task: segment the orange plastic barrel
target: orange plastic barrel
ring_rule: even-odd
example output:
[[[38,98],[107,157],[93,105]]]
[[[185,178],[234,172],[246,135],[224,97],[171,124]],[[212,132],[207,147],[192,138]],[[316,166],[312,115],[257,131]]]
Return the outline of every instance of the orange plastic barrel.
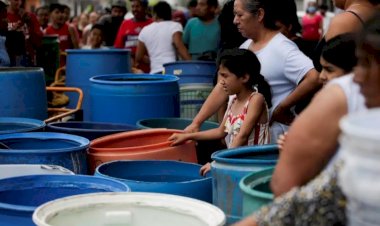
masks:
[[[177,146],[170,146],[170,142],[166,140],[174,133],[181,133],[184,131],[169,129],[145,129],[147,130],[124,132],[107,136],[96,139],[91,142],[88,157],[90,173],[94,172],[97,166],[103,163],[116,160],[173,160],[197,163],[197,159],[195,145],[194,141],[189,141]]]

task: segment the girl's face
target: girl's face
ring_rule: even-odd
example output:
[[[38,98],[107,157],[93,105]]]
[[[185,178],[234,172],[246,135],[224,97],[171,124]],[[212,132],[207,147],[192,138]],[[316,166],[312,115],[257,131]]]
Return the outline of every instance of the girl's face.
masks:
[[[257,16],[253,15],[244,8],[244,4],[243,0],[235,0],[234,5],[234,15],[235,13],[234,19],[234,23],[237,27],[242,36],[246,38],[251,38],[256,35],[255,34],[259,23],[258,20]]]
[[[237,77],[235,74],[231,72],[225,67],[221,64],[219,67],[218,73],[219,81],[223,87],[224,91],[229,95],[233,95],[237,93],[241,90],[242,86],[244,86],[245,82],[245,77]]]
[[[333,79],[341,76],[346,74],[346,72],[342,69],[328,62],[322,57],[320,58],[320,62],[322,66],[322,70],[319,76],[320,80],[322,81],[324,85],[328,82]]]
[[[354,81],[359,84],[361,93],[365,96],[365,103],[368,108],[380,107],[380,59],[376,59],[374,55],[366,53],[366,52],[359,49],[358,51],[357,49],[358,64],[355,70]]]
[[[90,44],[92,48],[99,48],[101,45],[103,41],[103,37],[102,32],[100,29],[95,29],[97,28],[93,29],[90,33],[89,38],[89,46]]]

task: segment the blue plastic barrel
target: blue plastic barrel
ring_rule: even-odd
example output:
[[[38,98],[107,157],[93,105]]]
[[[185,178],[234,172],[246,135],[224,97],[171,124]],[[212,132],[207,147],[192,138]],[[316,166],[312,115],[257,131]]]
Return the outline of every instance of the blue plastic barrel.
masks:
[[[42,131],[45,126],[45,122],[40,120],[34,119],[25,118],[13,117],[0,117],[0,134],[16,133],[27,132],[38,131]]]
[[[149,119],[144,119],[137,122],[136,124],[138,128],[146,129],[155,128],[163,128],[183,130],[192,123],[192,119],[184,118],[153,118]],[[220,140],[209,140],[207,141],[197,141],[197,147],[196,145],[198,163],[203,165],[204,164],[211,161],[211,154],[219,150],[227,148]],[[214,122],[209,121],[205,121],[199,130],[203,131],[220,127],[219,124]]]
[[[17,133],[0,135],[0,164],[45,164],[58,165],[66,168],[77,174],[87,174],[87,151],[89,144],[89,140],[85,138],[73,135],[60,133],[40,132],[34,132],[32,133]]]
[[[274,196],[272,192],[270,187],[270,183],[274,169],[275,168],[269,168],[249,174],[241,179],[239,186],[243,194],[243,217],[249,216],[254,212],[259,210],[263,206],[273,201]]]
[[[136,126],[124,124],[104,123],[92,122],[70,121],[68,122],[57,122],[51,123],[46,126],[46,130],[52,132],[58,132],[71,134],[81,136],[91,140],[108,135],[116,133],[129,131],[136,130]]]
[[[45,88],[44,71],[40,68],[9,68],[0,68],[0,82],[1,86],[0,93],[1,98],[0,105],[0,117],[20,117],[44,120],[48,118],[47,109],[47,98]]]
[[[131,70],[131,66],[130,51],[123,49],[107,49],[85,50],[67,50],[66,77],[66,86],[77,87],[81,88],[84,95],[82,109],[83,107],[84,119],[87,122],[90,118],[90,106],[89,97],[90,83],[89,79],[94,76],[108,74],[129,73]],[[77,97],[73,94],[68,93],[70,100],[69,107],[73,108],[75,103],[77,102]]]
[[[162,193],[185,196],[209,202],[212,200],[212,193],[211,176],[206,177],[200,176],[199,171],[202,165],[175,161],[155,161],[145,160],[143,161],[117,161],[105,163],[97,167],[95,175],[118,180],[126,184],[135,192],[149,192]]]
[[[33,226],[32,215],[35,209],[39,206],[45,203],[56,199],[74,195],[101,192],[125,192],[130,191],[128,186],[120,182],[109,179],[90,176],[68,175],[34,175],[32,176],[24,176],[8,178],[0,180],[0,221],[2,226]]]
[[[163,65],[165,69],[165,74],[175,75],[179,76],[184,75],[210,75],[214,76],[216,72],[216,63],[212,61],[177,61],[175,62],[167,63]]]
[[[178,77],[168,75],[168,76],[144,74],[118,74],[114,75],[95,76],[90,79],[91,83],[90,98],[91,103],[90,114],[90,121],[103,122],[134,124],[141,119],[157,117],[179,117],[179,94]]]
[[[267,168],[272,167],[276,164],[278,157],[278,149],[277,145],[264,145],[260,146],[247,146],[234,149],[228,149],[217,152],[215,152],[212,156],[213,161],[211,165],[211,170],[213,181],[213,203],[224,211],[227,217],[227,225],[234,223],[242,218],[242,205],[243,195],[239,187],[240,180],[245,176],[250,173],[262,170]]]

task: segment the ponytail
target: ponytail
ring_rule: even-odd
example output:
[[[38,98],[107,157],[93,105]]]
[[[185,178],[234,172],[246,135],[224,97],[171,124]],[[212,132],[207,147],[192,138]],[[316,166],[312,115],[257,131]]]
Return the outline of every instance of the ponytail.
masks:
[[[272,107],[272,103],[271,101],[272,97],[271,88],[269,84],[265,79],[263,75],[259,74],[255,76],[254,83],[255,83],[254,86],[258,91],[260,93],[263,95],[267,104],[268,108],[270,108]]]

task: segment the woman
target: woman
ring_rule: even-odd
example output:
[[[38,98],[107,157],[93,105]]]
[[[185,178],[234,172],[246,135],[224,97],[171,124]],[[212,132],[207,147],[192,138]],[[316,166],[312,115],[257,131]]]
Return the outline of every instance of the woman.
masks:
[[[249,39],[240,47],[253,51],[257,56],[262,66],[261,72],[272,88],[272,107],[270,111],[272,125],[271,128],[271,140],[275,141],[279,135],[287,131],[288,125],[294,120],[294,115],[290,109],[307,95],[319,86],[318,75],[311,62],[298,48],[294,43],[282,35],[276,23],[278,19],[276,13],[277,1],[271,0],[235,0],[234,5],[234,9],[235,15],[234,22],[241,34]],[[202,122],[219,108],[228,98],[223,90],[221,85],[217,85],[212,92],[197,116],[194,118],[193,122],[186,131],[197,130]]]
[[[325,34],[323,38],[318,45],[314,54],[313,58],[314,66],[319,72],[321,69],[319,62],[321,51],[325,43],[330,39],[340,34],[352,32],[357,32],[361,30],[365,21],[367,21],[376,10],[376,6],[379,6],[380,0],[334,0],[334,5],[338,8],[345,11],[333,17]]]
[[[342,164],[338,161],[335,161],[334,165],[321,173],[319,177],[303,187],[299,188],[294,188],[289,192],[276,199],[273,203],[263,208],[252,217],[248,217],[234,226],[279,225],[346,225],[346,220],[344,211],[346,202],[344,196],[337,183],[337,172]],[[353,108],[355,102],[362,105],[361,110],[368,108],[380,107],[380,13],[376,13],[375,16],[366,23],[363,30],[360,34],[357,44],[357,50],[358,64],[353,75],[349,75],[333,80],[333,84],[329,85],[318,94],[310,106],[300,117],[302,117],[313,112],[315,116],[319,106],[319,114],[324,116],[328,115],[323,113],[327,111],[331,114],[336,115],[332,110],[344,111],[341,107],[346,107],[345,111],[349,113],[359,111]],[[324,121],[330,121],[321,126],[330,124],[330,128],[339,134],[338,122],[339,118],[332,119],[324,117],[323,120],[313,119],[320,124]],[[329,105],[329,109],[324,108],[322,112],[320,107],[325,107]],[[334,141],[337,145],[337,136],[334,136]],[[352,98],[360,98],[353,102]],[[351,88],[351,93],[348,93],[348,88]],[[314,131],[317,136],[319,131]],[[305,155],[310,154],[308,150]],[[337,103],[339,107],[334,107]],[[322,129],[323,133],[327,131]],[[324,142],[330,142],[329,139]]]
[[[164,69],[163,64],[176,61],[176,50],[183,60],[190,60],[191,57],[182,41],[182,26],[177,22],[172,21],[172,11],[169,4],[161,1],[156,4],[153,8],[153,12],[154,22],[151,24],[143,28],[139,34],[137,47],[135,67],[138,68],[138,65],[146,60],[145,55],[148,55],[151,69],[150,73],[161,73]]]

